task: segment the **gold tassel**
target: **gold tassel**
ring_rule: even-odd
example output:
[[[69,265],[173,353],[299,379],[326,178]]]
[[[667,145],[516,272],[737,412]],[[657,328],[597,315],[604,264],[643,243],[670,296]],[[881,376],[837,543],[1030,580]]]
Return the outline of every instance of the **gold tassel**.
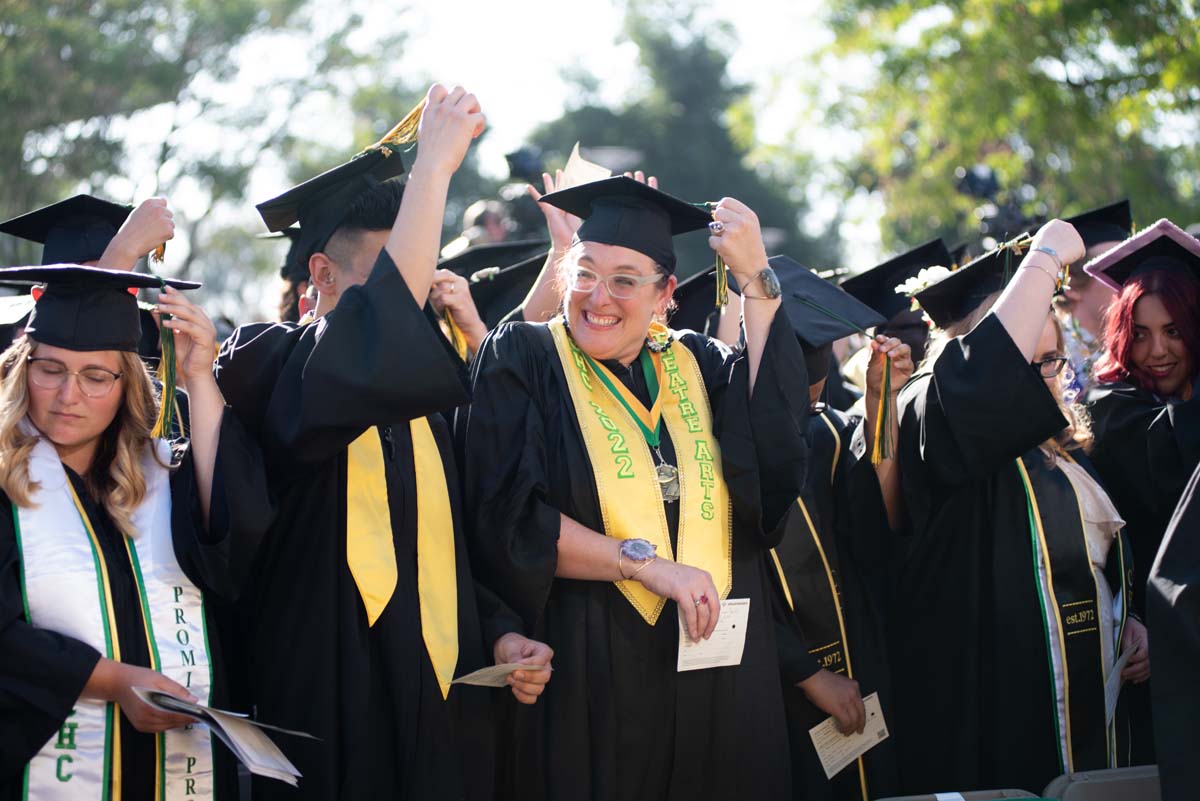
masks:
[[[379,151],[389,154],[402,147],[416,142],[420,120],[426,105],[426,99],[424,98],[415,106],[386,134],[378,141],[362,152]]]
[[[168,438],[172,420],[177,417],[176,398],[176,380],[175,347],[173,331],[163,326],[160,330],[160,343],[161,351],[157,374],[161,389],[161,400],[158,415],[152,431],[152,438]],[[163,321],[169,320],[169,315],[163,315]],[[182,420],[179,433],[183,434]]]
[[[166,244],[165,242],[156,247],[150,254],[149,257],[150,261],[157,264],[161,264],[164,261]]]
[[[721,309],[728,304],[728,288],[729,288],[727,268],[719,253],[716,258],[715,268],[716,272],[716,308]]]
[[[888,412],[890,408],[888,404],[891,393],[891,360],[885,356],[885,373],[883,390],[880,395],[875,422],[874,441],[871,457],[872,466],[877,466],[885,459],[891,457],[893,448],[890,439],[891,429]]]
[[[447,309],[443,309],[442,316],[442,320],[447,330],[447,334],[452,346],[462,360],[466,361],[468,352],[468,344],[464,334],[456,322],[451,312]]]

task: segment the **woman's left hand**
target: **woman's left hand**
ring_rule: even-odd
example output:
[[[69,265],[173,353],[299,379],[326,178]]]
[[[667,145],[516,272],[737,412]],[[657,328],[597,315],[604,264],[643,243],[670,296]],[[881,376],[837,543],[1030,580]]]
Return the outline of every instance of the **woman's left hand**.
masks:
[[[743,203],[727,196],[718,202],[713,212],[714,221],[710,226],[709,245],[724,261],[743,287],[768,264],[766,251],[762,239],[760,224],[755,212]]]
[[[159,298],[156,310],[161,314],[172,316],[162,322],[163,326],[173,331],[175,335],[176,367],[177,375],[182,376],[185,386],[204,380],[213,380],[212,370],[216,351],[216,327],[202,309],[188,300],[181,291],[166,286]]]
[[[1127,621],[1122,638],[1122,651],[1131,653],[1130,659],[1123,670],[1121,675],[1122,679],[1138,684],[1142,683],[1150,678],[1150,668],[1148,634],[1144,625],[1134,618],[1130,617]]]
[[[520,703],[530,705],[535,703],[544,690],[552,675],[552,665],[553,651],[548,645],[525,637],[514,632],[510,632],[499,638],[494,645],[493,653],[496,664],[512,664],[516,663],[542,668],[535,670],[517,670],[508,676],[507,681],[512,690],[514,696]]]
[[[466,338],[471,352],[477,352],[487,333],[487,329],[474,302],[467,279],[449,270],[436,269],[428,298],[436,312],[449,311]]]
[[[868,396],[878,399],[883,390],[885,362],[890,363],[891,369],[890,389],[893,396],[897,394],[911,376],[914,370],[910,347],[897,338],[889,338],[878,334],[870,343],[871,355],[866,374],[866,391]]]

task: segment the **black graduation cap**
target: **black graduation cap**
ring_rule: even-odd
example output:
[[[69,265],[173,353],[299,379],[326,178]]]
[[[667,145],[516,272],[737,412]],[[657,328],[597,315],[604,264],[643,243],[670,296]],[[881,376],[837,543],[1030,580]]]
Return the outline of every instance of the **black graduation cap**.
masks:
[[[670,328],[677,330],[691,330],[715,337],[716,323],[722,311],[714,306],[716,294],[716,266],[711,266],[691,276],[678,284],[673,295],[675,309],[669,318]],[[740,294],[733,276],[729,275],[729,291],[734,294]]]
[[[39,342],[76,351],[116,350],[138,352],[140,336],[139,309],[136,299],[129,289],[169,286],[179,289],[195,289],[199,283],[138,273],[69,265],[0,268],[0,280],[28,281],[46,285],[35,303],[25,332]]]
[[[482,319],[489,330],[493,329],[510,313],[521,306],[537,278],[546,260],[546,254],[542,253],[502,269],[487,267],[476,272],[469,279],[472,298]]]
[[[801,344],[807,348],[816,349],[850,335],[883,324],[886,318],[839,287],[821,278],[811,270],[787,256],[778,254],[767,261],[775,271],[782,287],[782,301]]]
[[[946,266],[952,267],[964,265],[968,259],[968,255],[969,243],[963,242],[950,249],[949,252],[952,263]]]
[[[1133,229],[1133,223],[1130,203],[1126,198],[1114,203],[1082,213],[1064,220],[1074,226],[1088,249],[1106,242],[1120,242],[1130,237]]]
[[[1002,290],[1016,270],[1023,257],[1010,246],[1003,245],[986,253],[947,275],[939,281],[918,292],[915,296],[919,305],[936,325],[943,329],[964,318],[992,294]]]
[[[298,256],[297,242],[299,242],[301,229],[296,226],[291,226],[278,232],[265,234],[259,234],[256,238],[264,240],[272,240],[287,239],[290,244],[280,271],[280,278],[294,282],[305,281],[309,279],[309,273],[307,260],[301,261]]]
[[[1189,271],[1200,280],[1200,241],[1170,221],[1164,218],[1084,265],[1084,270],[1118,292],[1129,279],[1139,274],[1157,270]]]
[[[349,161],[308,180],[276,197],[256,206],[269,231],[282,232],[298,222],[301,230],[294,246],[298,262],[303,260],[306,271],[308,257],[323,248],[343,220],[350,205],[358,195],[375,185],[404,173],[404,166],[400,155],[386,148],[375,148],[362,152]]]
[[[132,206],[118,204],[85,194],[81,194],[0,223],[0,232],[43,244],[41,264],[78,263],[98,260],[132,211]]]
[[[505,268],[539,254],[544,262],[549,245],[548,240],[531,239],[475,245],[452,257],[441,259],[438,263],[438,268],[448,270],[468,278],[481,270],[494,267]]]
[[[627,247],[648,256],[671,273],[675,272],[676,261],[672,240],[673,236],[705,228],[713,219],[706,209],[686,202],[625,176],[617,176],[576,186],[544,195],[540,200],[584,219],[576,234],[576,240]]]
[[[842,289],[887,319],[911,308],[911,300],[895,288],[915,276],[923,269],[937,265],[950,268],[954,259],[942,240],[938,237],[841,283]]]

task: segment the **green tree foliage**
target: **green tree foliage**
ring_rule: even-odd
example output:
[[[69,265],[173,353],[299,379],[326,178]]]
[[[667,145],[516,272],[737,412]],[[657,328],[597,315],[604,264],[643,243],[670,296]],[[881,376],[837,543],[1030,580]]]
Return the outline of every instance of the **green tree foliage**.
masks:
[[[597,105],[588,75],[580,77],[582,102],[535,132],[531,140],[546,153],[548,166],[561,166],[577,140],[590,150],[593,159],[614,170],[641,169],[658,177],[661,189],[692,202],[719,200],[723,196],[737,197],[755,210],[768,234],[772,251],[784,252],[815,266],[826,266],[836,257],[837,247],[829,238],[811,239],[802,234],[799,223],[805,209],[804,174],[794,168],[756,161],[751,156],[753,117],[747,106],[749,88],[732,82],[727,70],[728,54],[737,46],[729,25],[702,16],[691,2],[674,0],[665,3],[631,2],[626,10],[625,34],[636,45],[645,76],[643,87],[618,109]],[[714,263],[703,232],[684,236],[677,241],[681,275],[688,275]]]
[[[16,213],[58,199],[82,185],[96,187],[125,169],[126,150],[122,122],[138,111],[193,100],[195,113],[205,110],[204,98],[192,90],[199,75],[219,84],[232,78],[231,52],[252,32],[284,26],[304,0],[158,0],[107,0],[101,3],[72,0],[1,0],[0,5],[0,153],[0,210]],[[214,163],[182,167],[212,184],[242,176],[228,175],[231,165]],[[32,256],[32,250],[7,242],[0,244],[0,251],[9,261]]]
[[[886,248],[898,249],[937,234],[950,241],[1006,232],[980,230],[993,205],[1015,205],[1025,216],[1066,216],[1126,195],[1132,199],[1136,220],[1143,226],[1165,215],[1184,225],[1196,221],[1200,182],[1200,131],[1196,113],[1200,103],[1200,26],[1191,0],[942,0],[833,0],[828,17],[836,38],[831,50],[836,64],[866,68],[866,81],[843,81],[830,119],[861,138],[861,146],[845,158],[849,192],[862,187],[882,194],[886,207],[882,230]],[[976,166],[992,173],[1000,190],[989,198],[960,191],[959,180]]]

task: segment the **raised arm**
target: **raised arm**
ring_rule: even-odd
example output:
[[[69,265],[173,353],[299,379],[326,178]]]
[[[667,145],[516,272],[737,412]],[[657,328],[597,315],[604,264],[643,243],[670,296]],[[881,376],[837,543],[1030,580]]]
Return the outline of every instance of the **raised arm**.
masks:
[[[746,352],[749,362],[749,392],[753,393],[766,340],[776,313],[781,304],[780,298],[766,298],[758,278],[760,272],[769,266],[758,218],[754,211],[738,200],[726,197],[719,201],[713,213],[714,223],[710,225],[709,245],[723,260],[743,291],[743,320],[746,342]]]
[[[190,445],[195,466],[196,486],[204,524],[208,524],[220,429],[225,404],[213,373],[213,357],[216,351],[216,328],[202,309],[189,301],[182,292],[167,286],[158,301],[158,311],[171,317],[164,320],[163,326],[174,332],[177,372],[188,392]]]
[[[450,179],[461,163],[472,140],[484,131],[486,120],[474,95],[458,86],[449,91],[439,83],[429,89],[418,131],[419,151],[409,175],[399,213],[385,247],[402,274],[418,305],[423,306],[428,298],[438,258],[442,225]]]

